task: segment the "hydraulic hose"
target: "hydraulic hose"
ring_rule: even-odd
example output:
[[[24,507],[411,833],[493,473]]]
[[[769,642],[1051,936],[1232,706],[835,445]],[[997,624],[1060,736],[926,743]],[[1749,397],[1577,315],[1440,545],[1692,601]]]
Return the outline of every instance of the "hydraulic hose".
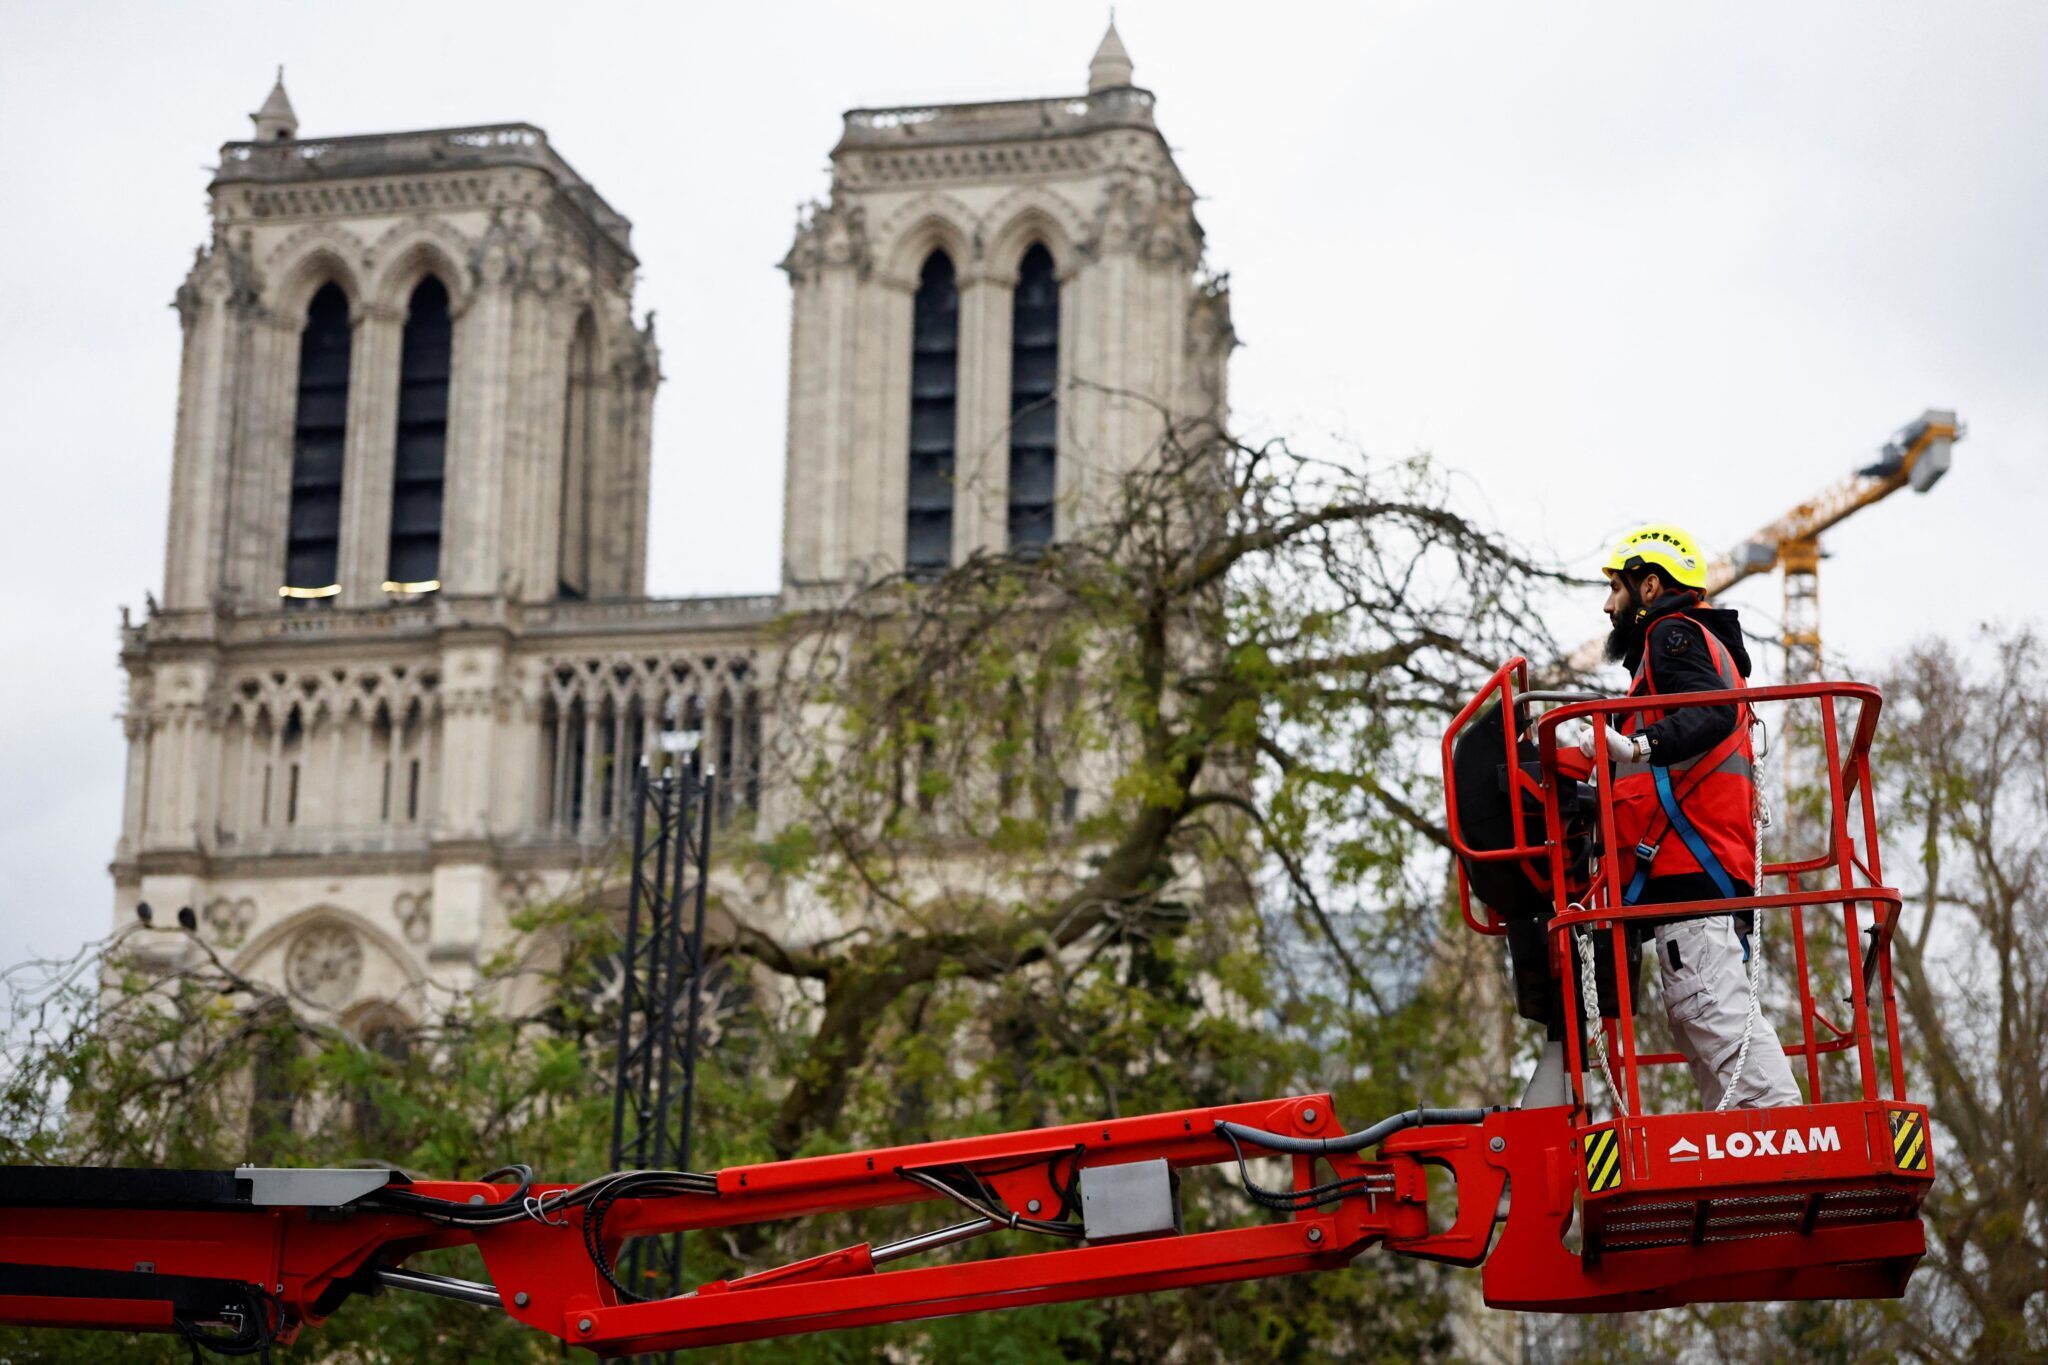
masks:
[[[1270,1132],[1220,1120],[1214,1128],[1219,1134],[1274,1151],[1295,1155],[1320,1155],[1355,1152],[1378,1144],[1396,1132],[1427,1124],[1478,1124],[1491,1114],[1511,1111],[1515,1106],[1494,1106],[1482,1108],[1418,1108],[1393,1115],[1359,1131],[1330,1139],[1306,1138]]]

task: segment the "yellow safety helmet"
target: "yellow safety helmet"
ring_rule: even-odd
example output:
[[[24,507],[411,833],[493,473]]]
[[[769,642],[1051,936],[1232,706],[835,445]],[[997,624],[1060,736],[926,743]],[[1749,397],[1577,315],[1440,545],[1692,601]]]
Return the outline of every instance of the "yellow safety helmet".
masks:
[[[1619,540],[1602,566],[1602,572],[1609,575],[1626,570],[1653,568],[1682,587],[1704,590],[1707,576],[1706,559],[1693,537],[1681,528],[1670,524],[1649,524],[1631,531]]]

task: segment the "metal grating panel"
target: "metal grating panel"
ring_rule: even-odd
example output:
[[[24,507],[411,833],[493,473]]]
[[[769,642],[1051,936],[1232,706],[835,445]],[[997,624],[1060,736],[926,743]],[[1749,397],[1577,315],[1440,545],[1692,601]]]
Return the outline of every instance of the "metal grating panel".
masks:
[[[1729,1195],[1698,1201],[1676,1201],[1666,1198],[1602,1206],[1597,1237],[1611,1250],[1633,1250],[1700,1242],[1722,1243],[1797,1231],[1805,1222],[1809,1194],[1803,1193]],[[1913,1216],[1915,1201],[1896,1188],[1879,1186],[1820,1191],[1813,1218],[1835,1226],[1896,1221]]]

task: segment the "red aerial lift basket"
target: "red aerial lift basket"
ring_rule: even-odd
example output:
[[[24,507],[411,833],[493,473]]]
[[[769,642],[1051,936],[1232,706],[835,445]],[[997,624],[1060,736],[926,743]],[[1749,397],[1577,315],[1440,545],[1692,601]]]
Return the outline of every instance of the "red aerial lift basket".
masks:
[[[1505,663],[1454,720],[1443,741],[1446,798],[1464,919],[1478,933],[1505,934],[1506,922],[1488,906],[1475,915],[1469,872],[1488,863],[1514,863],[1548,892],[1548,966],[1561,997],[1569,1104],[1505,1117],[1536,1124],[1548,1113],[1564,1126],[1574,1207],[1531,1220],[1520,1196],[1486,1268],[1486,1300],[1504,1307],[1600,1309],[1706,1300],[1897,1296],[1925,1248],[1918,1210],[1935,1174],[1928,1112],[1908,1099],[1889,954],[1902,900],[1882,879],[1869,756],[1882,699],[1875,687],[1845,681],[1637,698],[1529,691],[1526,660]],[[1595,855],[1586,867],[1569,865],[1566,821],[1573,781],[1558,769],[1558,727],[1577,720],[1592,726],[1598,850],[1617,847],[1605,729],[1635,710],[1782,702],[1817,707],[1823,851],[1812,857],[1762,865],[1756,897],[1643,906],[1624,906],[1619,859]],[[1789,934],[1796,980],[1798,1039],[1783,1048],[1803,1074],[1807,1104],[1789,1108],[1657,1113],[1645,1109],[1641,1069],[1683,1063],[1680,1054],[1639,1051],[1624,928],[1633,921],[1752,909],[1761,928]],[[1475,849],[1461,827],[1453,746],[1474,723],[1495,724],[1494,702],[1508,755],[1502,785],[1513,808],[1513,836],[1504,848]],[[1580,985],[1581,939],[1612,955],[1619,1015],[1588,1031]],[[1814,979],[1831,965],[1848,1015],[1840,1024],[1822,1009]],[[1841,961],[1826,962],[1808,930],[1839,916]],[[1568,1221],[1577,1224],[1579,1251],[1573,1256],[1560,1245]],[[1588,1085],[1603,1050],[1612,1087]],[[1768,1046],[1774,1030],[1766,1007],[1757,1037]],[[1854,715],[1845,746],[1840,712]]]

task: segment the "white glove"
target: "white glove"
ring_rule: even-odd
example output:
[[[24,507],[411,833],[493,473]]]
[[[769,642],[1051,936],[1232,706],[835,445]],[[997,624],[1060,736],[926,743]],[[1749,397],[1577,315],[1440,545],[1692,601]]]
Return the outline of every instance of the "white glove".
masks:
[[[1646,756],[1641,753],[1642,746],[1636,737],[1625,735],[1610,727],[1604,732],[1610,761],[1614,763],[1624,763],[1642,761]],[[1594,753],[1594,731],[1589,725],[1580,738],[1578,746],[1582,754],[1590,759]]]

